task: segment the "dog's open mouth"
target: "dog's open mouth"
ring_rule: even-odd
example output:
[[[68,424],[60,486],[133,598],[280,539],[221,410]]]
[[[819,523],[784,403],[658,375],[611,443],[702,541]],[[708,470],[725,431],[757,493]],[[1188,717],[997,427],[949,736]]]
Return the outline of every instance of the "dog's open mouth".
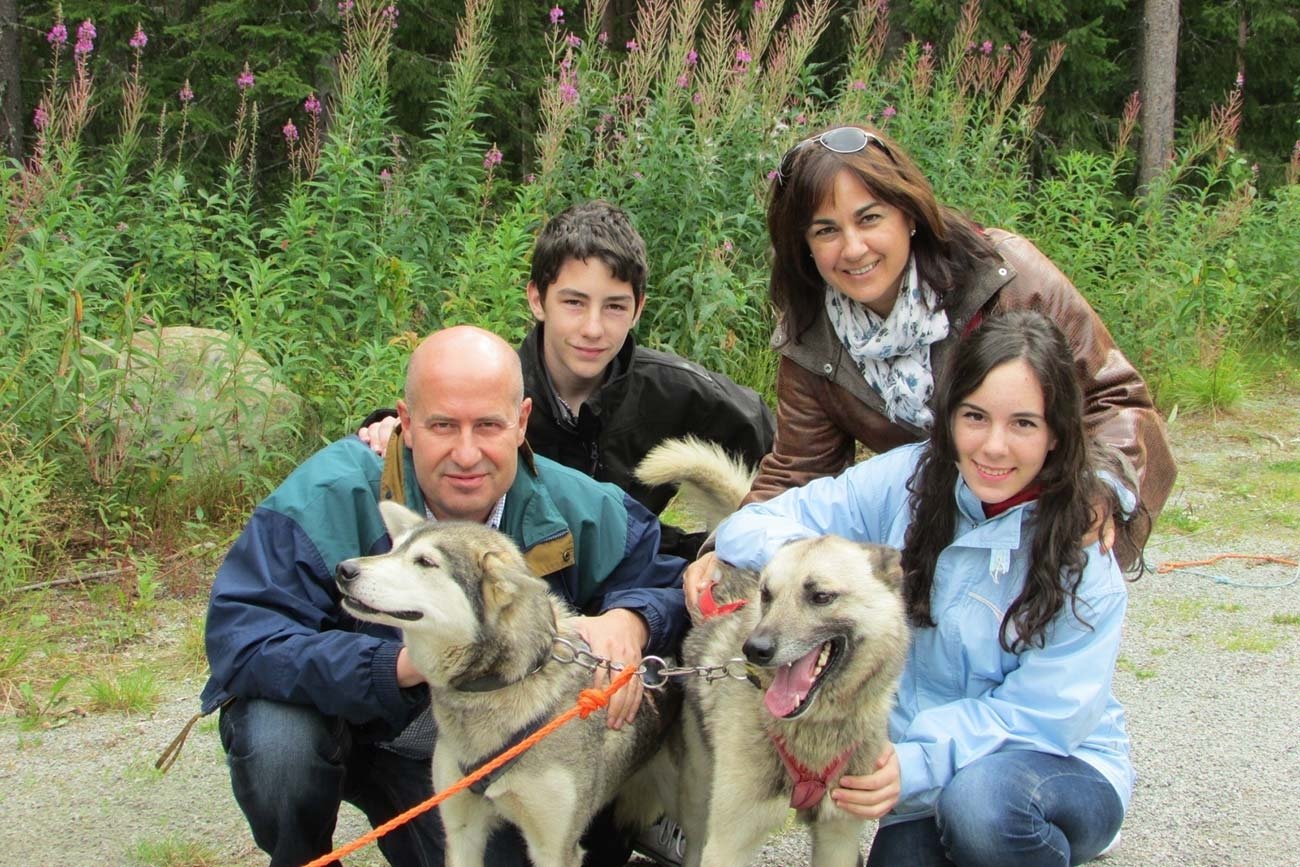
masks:
[[[405,621],[415,621],[424,617],[421,612],[413,610],[385,611],[376,609],[345,593],[342,597],[343,606],[355,614],[364,618],[370,615],[379,615]]]
[[[842,636],[828,640],[795,662],[778,667],[773,681],[765,692],[764,701],[767,708],[775,717],[793,720],[803,714],[812,704],[821,685],[836,666],[843,652],[846,642]]]

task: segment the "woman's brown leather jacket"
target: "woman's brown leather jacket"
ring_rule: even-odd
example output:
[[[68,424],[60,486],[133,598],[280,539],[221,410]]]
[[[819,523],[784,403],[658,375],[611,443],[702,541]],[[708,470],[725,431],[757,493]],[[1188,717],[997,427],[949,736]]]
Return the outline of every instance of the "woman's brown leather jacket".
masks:
[[[1003,230],[987,230],[1002,261],[988,263],[973,274],[969,287],[949,306],[950,335],[932,347],[932,368],[939,373],[971,318],[980,312],[1030,308],[1048,314],[1064,332],[1073,350],[1084,390],[1086,428],[1097,440],[1116,449],[1126,485],[1137,494],[1142,509],[1118,529],[1116,550],[1122,564],[1131,568],[1172,488],[1177,473],[1163,420],[1153,405],[1145,381],[1117,347],[1104,324],[1063,273],[1028,240]],[[886,418],[882,400],[869,387],[823,313],[798,342],[782,340],[780,329],[772,342],[781,354],[777,385],[777,429],[772,452],[764,458],[746,502],[762,501],[817,477],[836,474],[853,462],[856,441],[875,453],[924,438],[925,431]]]

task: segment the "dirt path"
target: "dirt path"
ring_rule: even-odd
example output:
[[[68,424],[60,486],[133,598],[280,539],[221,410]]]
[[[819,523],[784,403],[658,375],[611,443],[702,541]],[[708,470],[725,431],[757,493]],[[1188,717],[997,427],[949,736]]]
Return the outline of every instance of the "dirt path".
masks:
[[[1300,863],[1295,837],[1300,801],[1300,589],[1296,568],[1236,561],[1145,577],[1134,585],[1116,689],[1127,709],[1140,780],[1119,851],[1104,862],[1115,867],[1148,867],[1156,864],[1275,867]],[[152,771],[153,760],[195,709],[199,678],[166,682],[163,700],[150,715],[91,714],[49,731],[23,732],[12,718],[0,720],[0,865],[250,865],[263,863],[233,802],[213,720],[198,725],[176,766],[165,776]],[[1165,523],[1147,553],[1153,564],[1198,559],[1220,551],[1300,558],[1300,396],[1290,392],[1280,399],[1252,404],[1230,419],[1177,419],[1171,427],[1183,472]],[[793,831],[768,845],[762,865],[806,864],[804,837]],[[335,840],[348,841],[366,829],[357,813],[346,813]],[[347,862],[358,865],[383,864],[373,846]]]

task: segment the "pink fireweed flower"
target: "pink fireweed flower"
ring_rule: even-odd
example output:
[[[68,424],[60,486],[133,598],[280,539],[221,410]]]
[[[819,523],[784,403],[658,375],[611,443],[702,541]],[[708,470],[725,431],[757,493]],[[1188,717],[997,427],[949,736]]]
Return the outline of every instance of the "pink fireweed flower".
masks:
[[[33,115],[33,125],[37,131],[45,129],[49,121],[48,115],[43,106],[37,106]]]
[[[729,240],[725,240],[722,246],[723,251],[729,253],[733,251],[734,247],[733,243]]]
[[[993,42],[989,40],[985,40],[980,47],[980,51],[987,56],[991,54],[993,50]]]
[[[607,45],[609,37],[607,32],[602,31],[598,36],[598,42],[602,45]]]
[[[780,175],[778,169],[771,169],[767,174],[767,179],[770,181],[774,181],[778,179]]]
[[[1235,80],[1235,84],[1237,89],[1243,89],[1245,80],[1244,72],[1239,71],[1237,75]]]
[[[61,22],[54,25],[46,35],[47,43],[61,45],[66,44],[68,37],[67,27]]]
[[[178,95],[180,100],[184,106],[188,106],[194,99],[194,94],[190,86],[188,79],[187,78]]]
[[[129,41],[129,45],[132,49],[139,50],[143,49],[148,44],[148,37],[138,23],[134,34]]]
[[[852,90],[857,91],[864,91],[866,88],[866,83],[861,80],[854,80],[850,86]]]
[[[689,87],[689,76],[684,73],[677,77],[676,84],[678,88],[685,89]]]
[[[634,39],[632,40],[628,40],[625,44],[626,50],[630,53],[636,53],[640,51],[639,43]]]
[[[736,48],[735,57],[738,64],[743,66],[749,64],[752,60],[752,55],[744,46]]]
[[[881,117],[887,119],[896,116],[897,110],[892,106],[887,106],[882,110]]]
[[[354,0],[340,0],[342,1],[337,3],[337,9],[340,16],[346,17],[351,12],[354,7]]]
[[[389,27],[394,30],[397,28],[397,22],[400,12],[395,5],[390,4],[382,10],[381,15]]]
[[[807,118],[805,114],[801,113],[794,118],[794,122],[798,125],[805,125],[807,122]]]
[[[282,132],[287,142],[292,143],[297,141],[300,133],[290,118],[282,128]]]
[[[237,86],[241,91],[245,91],[251,88],[255,85],[255,77],[250,68],[247,62],[246,62],[241,73],[237,78]]]
[[[94,47],[94,39],[98,36],[93,24],[88,18],[78,27],[77,34],[77,41],[74,47],[74,53],[81,55],[90,53]]]
[[[923,54],[929,55],[933,54],[934,48],[933,43],[929,42],[925,42],[922,47]]]
[[[503,159],[503,154],[495,145],[486,152],[483,162],[484,169],[490,169],[500,164]]]
[[[698,53],[692,49],[686,54],[685,62],[688,67],[694,67],[697,65],[699,57]]]
[[[549,17],[551,25],[557,25],[564,20],[564,11],[559,5],[552,7],[549,11]]]
[[[766,8],[766,3],[762,0],[755,0],[753,7],[755,11],[761,11]]]
[[[303,108],[308,114],[315,117],[320,115],[322,107],[314,91],[304,100]]]
[[[581,47],[582,43],[582,39],[575,34],[569,33],[566,37],[566,42],[570,47],[575,48]]]
[[[558,90],[559,95],[562,101],[567,104],[572,104],[577,101],[579,94],[577,87],[566,81],[560,84]]]
[[[392,176],[389,170],[385,168],[380,172],[379,177],[381,183],[385,188],[389,187],[392,181]]]
[[[695,91],[692,96],[692,104],[698,105],[702,103],[702,95],[699,91]]]

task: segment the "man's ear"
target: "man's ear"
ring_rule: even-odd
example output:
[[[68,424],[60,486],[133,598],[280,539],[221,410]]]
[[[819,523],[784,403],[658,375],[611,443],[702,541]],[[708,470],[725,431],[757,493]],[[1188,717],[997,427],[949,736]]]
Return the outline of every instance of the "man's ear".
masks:
[[[647,296],[643,293],[637,301],[635,310],[631,325],[629,329],[635,328],[644,310]]]
[[[545,313],[542,294],[534,281],[529,280],[526,291],[529,306],[535,319],[540,322],[545,322]]]
[[[533,405],[530,397],[525,397],[521,403],[519,411],[518,427],[519,431],[519,441],[517,445],[522,445],[526,436],[527,424],[531,414],[531,410]]]
[[[411,415],[404,399],[399,399],[396,404],[404,444],[409,448],[412,448],[412,432]]]

